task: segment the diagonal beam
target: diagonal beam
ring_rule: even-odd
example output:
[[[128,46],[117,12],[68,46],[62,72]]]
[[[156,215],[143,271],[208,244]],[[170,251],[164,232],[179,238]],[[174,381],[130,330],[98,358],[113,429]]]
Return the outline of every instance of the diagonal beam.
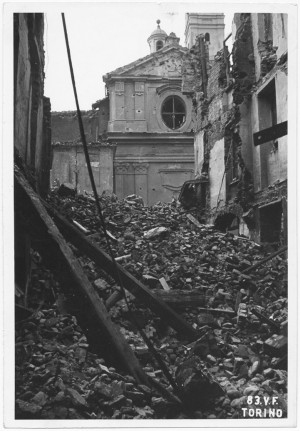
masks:
[[[123,282],[124,288],[149,307],[154,312],[162,318],[167,324],[171,326],[180,333],[182,333],[190,339],[196,339],[199,335],[197,331],[158,297],[149,289],[126,270],[121,265],[117,264],[120,276]],[[106,253],[96,244],[91,241],[87,238],[63,216],[49,205],[45,204],[48,211],[67,240],[76,246],[82,252],[95,261],[100,267],[114,278],[118,284],[118,279],[111,257]]]
[[[89,332],[95,332],[98,336],[97,340],[101,341],[101,347],[108,346],[123,365],[138,381],[147,384],[148,379],[133,351],[117,327],[111,320],[110,316],[101,300],[85,274],[81,266],[55,224],[47,212],[39,197],[31,187],[26,179],[19,169],[15,167],[15,206],[16,216],[29,220],[26,227],[34,234],[38,233],[40,241],[37,241],[37,249],[50,267],[55,270],[59,279],[62,283],[62,288],[67,289],[71,288],[81,301],[81,304],[87,307],[88,311],[86,317],[89,321]],[[42,242],[43,238],[48,241],[47,246]]]
[[[287,126],[288,122],[286,121],[285,121],[268,128],[259,131],[253,134],[253,136],[254,146],[258,146],[270,141],[275,140],[286,135],[287,135]]]

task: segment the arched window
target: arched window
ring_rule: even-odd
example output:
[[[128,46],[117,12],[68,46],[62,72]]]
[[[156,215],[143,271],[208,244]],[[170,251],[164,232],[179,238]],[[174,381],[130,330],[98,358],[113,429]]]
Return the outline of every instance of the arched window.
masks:
[[[158,40],[156,43],[156,51],[160,50],[163,46],[163,41],[162,40]]]
[[[186,118],[186,114],[185,105],[183,101],[180,97],[176,96],[168,96],[163,103],[161,112],[163,121],[167,127],[173,130],[179,129],[185,122]]]
[[[205,40],[206,42],[210,42],[210,34],[209,33],[205,33]]]

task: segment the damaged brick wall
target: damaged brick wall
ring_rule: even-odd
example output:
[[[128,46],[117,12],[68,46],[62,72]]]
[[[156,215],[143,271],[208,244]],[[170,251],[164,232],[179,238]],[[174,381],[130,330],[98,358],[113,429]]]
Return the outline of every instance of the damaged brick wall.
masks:
[[[42,195],[47,193],[47,188],[49,184],[49,171],[51,138],[50,125],[50,100],[44,97],[44,66],[45,62],[44,45],[44,18],[42,13],[31,13],[25,14],[14,13],[14,145],[16,160],[26,168],[31,177],[32,183]]]
[[[249,14],[241,14],[239,26],[233,48],[233,65],[231,73],[227,58],[228,50],[226,46],[216,54],[214,61],[207,63],[208,78],[206,98],[204,92],[194,91],[194,105],[196,113],[196,134],[205,132],[205,140],[203,140],[203,151],[205,163],[202,164],[202,172],[212,169],[209,165],[211,152],[216,142],[222,141],[224,146],[224,160],[225,172],[218,173],[221,190],[226,183],[225,202],[220,195],[216,207],[212,209],[210,199],[211,187],[207,187],[206,194],[207,207],[206,211],[210,218],[215,218],[218,213],[231,211],[240,218],[243,212],[248,210],[253,196],[253,187],[251,175],[244,162],[241,149],[243,144],[240,134],[239,125],[241,117],[239,106],[251,96],[251,91],[255,78],[255,72],[251,31],[251,20]],[[193,57],[194,71],[197,67],[195,79],[202,77],[198,82],[198,90],[203,88],[203,80],[201,64]],[[195,82],[188,76],[188,84],[192,84],[194,89],[197,88]],[[194,48],[195,58],[200,51]]]
[[[273,31],[272,27],[273,23],[273,16],[269,12],[264,14],[259,14],[258,17],[259,34],[258,47],[258,51],[260,55],[260,76],[263,77],[272,70],[277,61],[277,57],[276,53],[277,47],[273,47]]]
[[[227,62],[223,51],[218,52],[213,61],[207,64],[208,75],[207,94],[203,92],[203,77],[198,63],[193,59],[194,65],[198,66],[194,82],[188,76],[188,84],[193,83],[194,93],[194,108],[196,113],[195,132],[195,153],[199,165],[195,170],[200,177],[205,170],[214,174],[214,178],[210,177],[210,181],[206,191],[206,212],[208,220],[213,221],[219,216],[231,214],[238,217],[243,226],[242,231],[260,241],[260,221],[256,211],[257,201],[261,205],[274,204],[274,199],[285,199],[281,192],[275,192],[280,184],[285,184],[284,170],[286,163],[285,151],[286,137],[279,138],[278,160],[280,159],[279,181],[275,181],[276,174],[274,165],[269,167],[274,170],[270,186],[259,193],[254,186],[257,182],[257,174],[261,175],[262,166],[257,166],[256,153],[258,148],[253,148],[253,134],[260,125],[259,113],[254,109],[259,88],[274,77],[275,87],[278,96],[277,107],[277,122],[286,121],[286,90],[284,77],[287,73],[287,43],[281,40],[285,35],[287,18],[279,14],[244,14],[234,15],[233,31],[232,68]],[[216,167],[219,157],[224,157],[224,171],[220,173]],[[276,56],[276,48],[273,44],[273,40],[280,41],[280,56]],[[219,182],[219,195],[216,203],[216,181]],[[203,154],[203,158],[199,161],[199,154]],[[224,192],[224,181],[227,185]]]
[[[238,105],[242,103],[245,97],[247,98],[251,97],[251,93],[253,85],[255,82],[255,65],[253,45],[251,19],[251,14],[240,14],[240,25],[236,33],[236,37],[233,45],[232,54],[233,63],[232,72],[232,77],[234,78],[233,95],[233,102]]]

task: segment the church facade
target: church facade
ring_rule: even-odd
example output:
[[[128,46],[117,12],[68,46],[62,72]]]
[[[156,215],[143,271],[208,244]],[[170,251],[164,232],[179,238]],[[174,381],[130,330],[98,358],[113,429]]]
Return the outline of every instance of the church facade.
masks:
[[[182,66],[184,57],[189,55],[189,50],[179,45],[179,40],[173,32],[169,36],[161,29],[159,19],[157,27],[149,37],[150,55],[106,74],[103,78],[106,85],[108,97],[95,103],[93,107],[99,109],[99,131],[105,130],[104,135],[108,142],[116,144],[116,149],[114,167],[114,185],[115,193],[121,198],[131,194],[136,194],[142,197],[146,205],[151,205],[159,201],[166,202],[171,201],[173,197],[177,197],[184,182],[194,177],[194,167],[192,97],[182,93]]]

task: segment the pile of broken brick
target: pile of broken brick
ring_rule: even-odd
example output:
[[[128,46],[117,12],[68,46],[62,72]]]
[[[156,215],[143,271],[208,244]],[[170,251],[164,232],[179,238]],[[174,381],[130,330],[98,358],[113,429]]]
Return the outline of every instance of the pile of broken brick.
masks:
[[[113,195],[102,195],[100,201],[115,258],[126,269],[181,315],[200,334],[193,343],[168,326],[143,303],[127,292],[127,301],[121,295],[110,301],[118,286],[115,280],[83,253],[72,246],[77,257],[104,303],[109,303],[110,315],[135,353],[147,374],[160,382],[171,395],[174,391],[131,319],[133,313],[177,382],[184,400],[182,408],[153,388],[137,384],[133,378],[98,354],[93,353],[85,334],[76,321],[73,310],[66,310],[68,301],[60,295],[58,287],[54,289],[55,302],[43,307],[17,326],[17,367],[16,414],[18,418],[109,418],[113,419],[142,418],[247,418],[255,396],[261,399],[276,399],[276,408],[284,418],[287,413],[287,263],[284,254],[278,254],[261,265],[256,265],[271,253],[247,238],[219,232],[212,225],[201,225],[194,215],[181,208],[177,201],[167,204],[158,203],[152,207],[145,207],[141,198],[132,195],[120,201]],[[89,238],[107,252],[107,245],[96,210],[94,199],[89,196],[63,196],[54,192],[48,202],[77,226]],[[262,413],[263,417],[268,417],[270,405]]]

